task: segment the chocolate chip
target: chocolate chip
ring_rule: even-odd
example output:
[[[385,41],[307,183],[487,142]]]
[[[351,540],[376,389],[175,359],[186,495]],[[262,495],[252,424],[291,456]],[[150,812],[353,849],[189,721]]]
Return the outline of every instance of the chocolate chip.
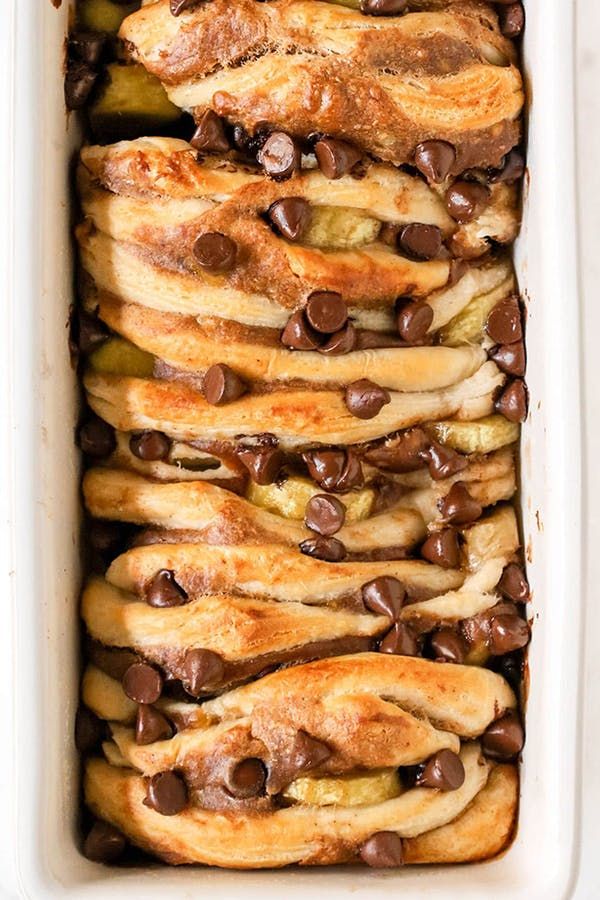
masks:
[[[177,582],[173,571],[168,569],[160,569],[152,578],[145,587],[144,592],[146,602],[151,606],[155,608],[167,608],[185,605],[188,599],[188,594]]]
[[[341,562],[346,556],[346,549],[343,543],[334,537],[329,537],[319,536],[319,537],[308,539],[300,543],[299,548],[302,554],[321,560],[331,562]]]
[[[292,241],[299,240],[310,223],[312,213],[310,205],[306,200],[300,197],[288,197],[279,200],[272,204],[268,211],[269,219],[277,228],[282,235]]]
[[[430,182],[439,183],[445,180],[454,165],[456,158],[455,148],[447,142],[440,140],[430,140],[418,144],[415,150],[414,165]]]
[[[326,491],[342,493],[353,488],[362,486],[364,482],[363,471],[359,460],[350,450],[324,449],[304,452],[303,458],[313,479]]]
[[[184,682],[185,689],[193,696],[198,696],[206,689],[217,685],[223,680],[225,669],[223,659],[215,652],[205,649],[196,648],[187,651],[183,662]]]
[[[407,10],[408,4],[408,0],[361,0],[360,5],[360,10],[364,15],[379,16],[390,16],[402,14]]]
[[[379,651],[385,653],[407,656],[419,656],[419,645],[415,636],[407,625],[401,622],[397,622],[387,633],[381,641],[379,645]]]
[[[442,232],[437,226],[418,223],[413,223],[403,226],[398,238],[398,246],[408,255],[419,260],[429,260],[438,256],[442,247]]]
[[[258,161],[268,175],[277,181],[289,179],[300,167],[301,161],[300,149],[289,135],[283,132],[273,132],[267,139],[257,154]]]
[[[521,423],[526,419],[528,403],[527,390],[524,381],[520,379],[514,379],[508,383],[496,401],[495,406],[496,411],[501,414],[510,421],[516,423]]]
[[[447,190],[445,198],[447,211],[456,221],[462,224],[470,222],[480,214],[487,204],[491,195],[489,188],[477,182],[457,181]]]
[[[299,730],[296,735],[291,749],[289,761],[290,767],[297,773],[308,771],[314,769],[319,766],[331,757],[332,752],[326,744],[318,740],[303,730]]]
[[[231,270],[235,265],[237,253],[237,245],[230,237],[219,232],[207,232],[196,237],[193,247],[193,253],[198,262],[202,267],[214,272],[223,272]]]
[[[158,700],[161,694],[163,685],[162,677],[158,671],[151,666],[144,663],[135,663],[126,670],[122,680],[122,686],[125,693],[128,697],[138,703],[151,704]]]
[[[107,35],[104,33],[93,31],[78,31],[70,35],[69,40],[69,54],[71,58],[75,58],[93,68],[100,62],[106,41]]]
[[[366,583],[362,586],[362,599],[366,608],[377,614],[387,616],[395,621],[398,617],[405,601],[407,592],[403,584],[396,578],[392,576],[381,576]]]
[[[277,447],[259,447],[261,448],[246,449],[240,448],[237,453],[239,459],[248,470],[254,482],[260,485],[270,484],[276,481],[280,474],[284,461],[284,455]]]
[[[517,603],[522,602],[527,602],[530,597],[529,585],[521,567],[513,562],[505,567],[498,585],[498,589],[503,596]]]
[[[315,144],[314,150],[320,170],[329,179],[337,179],[351,172],[354,167],[361,161],[361,153],[350,144],[344,141],[331,138],[323,138]]]
[[[147,461],[163,460],[169,455],[171,444],[170,440],[164,433],[159,431],[149,430],[135,433],[130,437],[129,446],[133,455],[142,460]]]
[[[366,864],[374,868],[387,868],[398,867],[403,864],[403,850],[402,841],[396,832],[382,831],[374,834],[360,845],[359,855]]]
[[[238,799],[247,799],[261,795],[264,791],[267,777],[267,772],[263,762],[258,758],[247,758],[236,763],[232,766],[226,777],[226,785],[228,792]]]
[[[396,322],[399,334],[407,343],[414,344],[424,340],[433,321],[433,308],[424,301],[414,301],[409,298],[400,298],[396,305]]]
[[[92,861],[102,863],[110,863],[116,861],[124,852],[126,845],[126,840],[123,834],[107,822],[98,820],[93,825],[84,842],[83,853],[86,858]]]
[[[492,655],[497,656],[512,652],[526,646],[529,641],[530,635],[529,627],[526,621],[518,615],[498,615],[492,617],[490,621],[489,648]]]
[[[200,151],[207,152],[226,153],[230,148],[229,140],[226,135],[223,121],[212,109],[207,109],[202,115],[199,121],[196,129],[190,141],[191,146]]]
[[[81,753],[88,753],[97,748],[102,741],[106,738],[106,727],[104,722],[87,707],[82,706],[77,709],[75,724],[75,742],[77,750]]]
[[[86,64],[82,62],[71,62],[68,66],[64,84],[64,90],[65,104],[69,110],[75,110],[82,109],[88,100],[96,82],[98,77],[98,73],[94,71]]]
[[[422,557],[428,561],[443,568],[458,568],[460,564],[460,553],[458,537],[457,533],[451,528],[445,528],[430,535],[421,547],[420,552]]]
[[[430,474],[433,480],[442,480],[450,477],[465,469],[468,464],[467,458],[456,451],[437,442],[433,441],[427,450],[424,455],[427,460]]]
[[[320,353],[333,356],[346,354],[354,350],[357,343],[357,334],[352,324],[349,321],[342,329],[334,333],[319,349]]]
[[[486,322],[486,331],[493,341],[499,344],[511,344],[522,340],[523,335],[520,309],[517,297],[511,297],[501,301],[491,310]]]
[[[167,719],[158,711],[153,706],[142,704],[138,706],[135,727],[135,742],[139,745],[147,745],[159,741],[171,738],[173,734],[173,730]]]
[[[460,525],[466,524],[474,521],[480,517],[482,512],[482,506],[472,497],[464,483],[460,482],[456,482],[445,497],[438,500],[438,507],[443,518],[450,523]]]
[[[507,6],[499,11],[499,16],[500,28],[503,35],[510,38],[515,38],[521,34],[524,28],[525,22],[525,15],[524,8],[521,2],[516,2]]]
[[[444,791],[453,791],[458,789],[463,785],[465,778],[465,770],[459,755],[448,749],[442,749],[429,758],[417,777],[417,785],[423,787],[434,788]]]
[[[93,416],[84,423],[79,431],[79,445],[81,450],[87,455],[95,459],[102,459],[111,455],[116,448],[116,442],[115,431],[108,423],[96,416]]]
[[[146,797],[143,802],[146,806],[165,816],[176,815],[184,809],[188,802],[188,796],[186,784],[181,777],[172,771],[165,771],[151,777],[147,785]]]
[[[524,744],[524,731],[517,714],[511,711],[490,724],[481,738],[481,743],[483,751],[486,756],[496,760],[510,760],[520,752]]]
[[[91,353],[107,340],[110,335],[110,331],[97,315],[88,312],[80,308],[76,317],[73,322],[74,342],[81,353],[85,355]]]
[[[205,373],[202,383],[202,391],[207,402],[212,405],[222,405],[236,400],[246,392],[247,388],[245,384],[234,371],[225,364],[220,363],[212,366]]]
[[[343,503],[335,497],[324,494],[317,494],[308,501],[305,513],[305,523],[308,528],[324,536],[330,536],[338,532],[344,524],[346,509]]]
[[[198,4],[198,0],[170,0],[170,10],[173,16],[179,16],[183,12],[192,8]]]
[[[348,315],[347,306],[339,293],[326,291],[319,291],[311,294],[307,300],[306,309],[306,316],[311,326],[317,331],[324,334],[332,334],[343,328],[346,323]]]
[[[496,363],[500,370],[510,375],[517,376],[524,376],[526,368],[526,359],[524,341],[519,341],[512,344],[507,344],[494,347],[489,353],[489,357]]]
[[[313,350],[317,349],[321,340],[321,336],[312,329],[307,320],[304,310],[297,310],[290,317],[281,335],[281,342],[286,346],[294,350]]]
[[[382,469],[396,473],[404,473],[418,470],[424,466],[424,455],[429,445],[429,439],[423,430],[419,428],[412,428],[379,446],[373,448],[365,454],[366,461]]]
[[[430,645],[434,660],[450,663],[463,664],[467,655],[468,649],[465,640],[458,634],[448,629],[443,629],[432,634],[430,640]]]
[[[525,169],[525,161],[523,155],[520,151],[513,149],[505,157],[503,163],[502,168],[491,174],[489,178],[490,183],[511,182],[519,179],[523,176]]]
[[[350,413],[357,418],[365,420],[373,418],[378,415],[384,405],[390,403],[391,399],[389,392],[367,379],[361,379],[348,385],[345,394],[345,403]]]

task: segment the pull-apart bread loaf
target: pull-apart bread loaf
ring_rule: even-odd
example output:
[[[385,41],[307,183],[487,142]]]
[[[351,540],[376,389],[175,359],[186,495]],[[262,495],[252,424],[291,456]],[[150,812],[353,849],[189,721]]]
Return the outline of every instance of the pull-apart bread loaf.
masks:
[[[517,760],[525,740],[520,711],[529,596],[514,505],[519,430],[527,412],[522,313],[508,248],[518,232],[522,85],[507,5],[459,0],[348,0],[342,5],[314,0],[159,0],[126,17],[119,32],[128,58],[159,78],[173,103],[195,116],[189,142],[165,135],[82,148],[78,169],[80,302],[75,331],[87,404],[78,437],[88,463],[83,482],[91,572],[82,597],[86,660],[76,734],[85,758],[85,801],[94,818],[84,848],[92,859],[113,860],[129,843],[166,861],[243,868],[360,862],[373,866],[482,860],[506,849],[514,832],[518,792]]]

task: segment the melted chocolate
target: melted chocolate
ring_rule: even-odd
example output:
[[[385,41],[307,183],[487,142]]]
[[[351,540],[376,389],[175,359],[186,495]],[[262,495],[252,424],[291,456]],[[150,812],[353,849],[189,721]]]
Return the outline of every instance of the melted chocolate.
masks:
[[[216,687],[219,691],[255,677],[259,677],[278,668],[330,657],[363,652],[371,649],[371,638],[350,636],[342,638],[320,641],[236,662],[225,662],[222,680]],[[106,647],[99,642],[90,639],[88,643],[88,660],[112,678],[121,680],[129,666],[136,662],[145,661],[160,666],[164,674],[166,682],[178,682],[184,674],[183,667],[184,651],[174,650],[166,646],[139,655],[127,648]]]

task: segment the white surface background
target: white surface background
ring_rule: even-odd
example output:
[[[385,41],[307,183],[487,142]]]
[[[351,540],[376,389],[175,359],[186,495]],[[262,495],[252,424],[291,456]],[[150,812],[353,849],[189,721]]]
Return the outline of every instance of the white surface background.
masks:
[[[597,755],[600,745],[600,591],[600,467],[600,323],[600,187],[600,3],[596,0],[572,0],[577,6],[578,46],[577,99],[579,164],[578,169],[580,213],[580,258],[582,277],[582,303],[580,307],[584,351],[586,454],[584,462],[584,508],[587,519],[587,537],[586,655],[585,676],[583,770],[584,800],[582,838],[582,875],[575,896],[578,900],[598,900],[600,896],[600,770]],[[579,603],[579,597],[565,597],[565,603]],[[556,190],[560,192],[560,173],[556,172]]]

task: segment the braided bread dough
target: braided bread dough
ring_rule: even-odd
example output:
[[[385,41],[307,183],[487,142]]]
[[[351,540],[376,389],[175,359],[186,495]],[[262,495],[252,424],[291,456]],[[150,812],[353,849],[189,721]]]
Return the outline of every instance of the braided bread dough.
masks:
[[[187,109],[213,107],[217,113],[241,122],[251,133],[262,122],[306,136],[312,132],[335,133],[382,158],[397,163],[410,161],[415,145],[435,135],[457,147],[457,172],[478,165],[498,165],[503,155],[520,139],[518,117],[523,105],[522,81],[509,43],[499,34],[495,18],[483,4],[453,4],[450,10],[415,12],[399,18],[366,19],[357,12],[335,5],[304,0],[279,0],[257,7],[249,0],[216,0],[209,10],[202,5],[174,21],[169,18],[168,0],[161,0],[125,20],[120,33],[134,56],[163,81],[173,103]]]
[[[209,723],[184,728],[175,739],[146,748],[137,747],[127,727],[112,725],[112,735],[124,764],[148,776],[176,765],[184,772],[217,764],[221,745],[231,750],[232,740],[243,756],[259,742],[263,752],[285,740],[286,729],[304,727],[328,742],[334,752],[324,765],[331,771],[346,772],[359,761],[367,766],[404,765],[444,748],[458,750],[461,740],[476,737],[499,712],[515,707],[514,695],[500,677],[482,669],[454,666],[448,671],[434,663],[402,657],[384,657],[367,655],[322,661],[279,672],[203,705]],[[230,825],[228,815],[194,808],[173,817],[160,816],[143,805],[144,781],[139,775],[94,760],[88,763],[85,786],[87,802],[106,819],[134,834],[137,843],[171,862],[196,862],[245,867],[285,865],[290,863],[339,862],[351,859],[358,844],[374,831],[392,830],[409,839],[456,821],[485,788],[494,768],[482,758],[478,744],[465,742],[460,751],[466,778],[460,789],[446,793],[426,788],[407,790],[397,798],[361,808],[301,807],[265,810],[257,814],[236,813],[235,847],[226,838]],[[508,766],[502,795],[504,820],[513,818],[516,801],[513,773]],[[360,728],[348,730],[351,715],[360,717]],[[483,809],[477,819],[487,819]]]
[[[433,437],[446,422],[484,429],[511,375],[489,358],[497,343],[488,315],[516,292],[513,268],[505,250],[519,228],[519,187],[494,174],[520,140],[523,87],[515,47],[501,32],[496,11],[483,0],[409,0],[404,15],[376,16],[317,0],[211,0],[171,15],[169,0],[156,0],[125,19],[120,34],[127,54],[161,80],[171,100],[200,120],[208,109],[220,115],[229,143],[234,127],[247,139],[280,129],[301,143],[302,164],[280,181],[240,148],[200,155],[188,141],[158,136],[82,148],[76,176],[83,218],[77,227],[83,315],[124,353],[141,351],[148,369],[131,375],[117,352],[105,367],[95,348],[83,350],[83,383],[91,422],[82,495],[94,527],[116,524],[129,542],[94,546],[103,562],[86,581],[81,603],[87,658],[82,684],[82,703],[103,722],[103,736],[84,763],[84,799],[94,815],[120,829],[133,844],[172,864],[198,863],[247,869],[359,861],[369,841],[389,832],[405,864],[486,859],[506,848],[514,829],[518,790],[517,752],[498,756],[489,750],[489,729],[506,720],[518,724],[518,702],[500,644],[489,637],[496,615],[528,629],[502,581],[520,560],[520,536],[512,502],[517,486],[514,429],[497,442],[463,448]],[[356,338],[347,352],[328,352],[319,336],[310,350],[292,349],[281,337],[292,315],[308,323],[308,298],[321,291],[340,293]],[[319,134],[350,142],[363,154],[359,166],[330,179],[317,165],[309,137]],[[415,152],[422,141],[451,143],[452,160],[441,182],[422,177]],[[463,222],[445,192],[463,178],[485,185],[486,203]],[[311,222],[297,238],[287,237],[272,215],[273,204],[299,201]],[[375,415],[351,407],[348,387],[366,378],[389,399]],[[197,251],[198,238],[217,234],[234,248],[232,266],[205,265]],[[206,372],[216,366],[229,370],[243,387],[224,402],[211,400]],[[419,255],[402,243],[403,228],[417,225],[439,237],[440,252]],[[413,341],[398,320],[408,302],[426,302],[428,323]],[[341,519],[332,527],[309,516],[320,492]],[[427,766],[445,759],[458,778],[427,783]],[[180,798],[157,799],[156,785],[166,776]],[[255,784],[235,785],[234,772],[249,762]],[[260,455],[276,457],[278,471],[262,472]],[[433,651],[440,635],[450,642],[449,656]],[[295,500],[291,508],[273,501],[278,491]],[[328,800],[331,783],[343,799]],[[360,778],[374,789],[360,794]]]

